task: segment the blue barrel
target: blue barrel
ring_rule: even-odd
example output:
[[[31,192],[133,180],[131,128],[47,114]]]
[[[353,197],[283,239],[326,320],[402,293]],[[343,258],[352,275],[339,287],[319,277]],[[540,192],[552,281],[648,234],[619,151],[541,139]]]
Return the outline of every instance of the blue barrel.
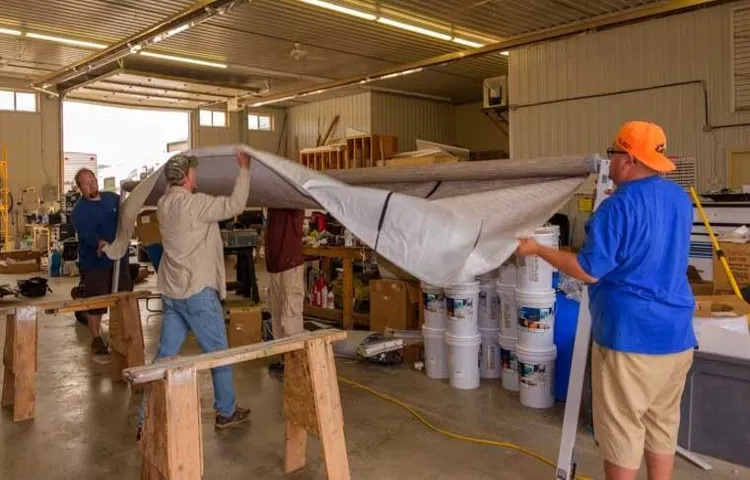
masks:
[[[148,255],[149,259],[154,267],[155,271],[158,271],[158,268],[162,254],[163,254],[163,248],[161,244],[154,244],[148,245],[143,247]]]
[[[576,333],[579,310],[580,305],[578,301],[566,298],[565,293],[557,291],[556,300],[556,305],[554,335],[554,340],[557,350],[557,356],[555,364],[555,399],[558,401],[566,401],[569,380]]]

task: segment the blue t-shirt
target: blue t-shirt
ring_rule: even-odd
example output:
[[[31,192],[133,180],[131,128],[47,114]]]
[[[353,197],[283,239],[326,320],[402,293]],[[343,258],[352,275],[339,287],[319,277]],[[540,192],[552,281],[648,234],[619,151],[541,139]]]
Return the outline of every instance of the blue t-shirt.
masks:
[[[97,253],[100,239],[111,243],[116,236],[119,212],[120,196],[111,192],[100,192],[101,199],[96,201],[81,197],[76,203],[71,213],[71,222],[78,236],[79,246],[79,264],[82,269],[112,268],[115,263],[102,253],[101,258]]]
[[[618,187],[612,196],[604,201],[586,225],[587,239],[578,257],[581,268],[599,281],[589,287],[593,335],[595,341],[604,347],[617,351],[646,354],[671,354],[694,348],[696,341],[692,324],[694,300],[687,276],[690,237],[693,220],[693,207],[685,191],[675,183],[657,176],[629,182]]]

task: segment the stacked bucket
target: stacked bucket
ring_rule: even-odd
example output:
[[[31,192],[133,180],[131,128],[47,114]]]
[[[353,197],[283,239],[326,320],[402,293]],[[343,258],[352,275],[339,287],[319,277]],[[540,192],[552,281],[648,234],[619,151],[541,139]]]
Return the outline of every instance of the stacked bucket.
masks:
[[[422,287],[424,302],[424,324],[422,330],[425,354],[425,370],[428,377],[436,379],[445,379],[449,377],[448,359],[445,338],[447,325],[446,304],[443,289],[422,283]]]
[[[521,403],[526,406],[536,408],[548,408],[554,405],[554,370],[556,354],[556,348],[554,344],[555,296],[552,281],[554,268],[536,255],[517,259],[517,283],[515,291],[515,310],[517,314],[517,342],[515,351],[518,364],[518,379]],[[559,248],[559,226],[537,228],[532,236],[538,243],[554,248]]]
[[[516,353],[516,345],[518,341],[518,313],[515,302],[515,294],[517,278],[517,270],[515,262],[508,262],[500,268],[496,286],[496,301],[498,305],[499,327],[498,342],[500,349],[502,376],[502,385],[506,390],[519,391],[518,373]]]

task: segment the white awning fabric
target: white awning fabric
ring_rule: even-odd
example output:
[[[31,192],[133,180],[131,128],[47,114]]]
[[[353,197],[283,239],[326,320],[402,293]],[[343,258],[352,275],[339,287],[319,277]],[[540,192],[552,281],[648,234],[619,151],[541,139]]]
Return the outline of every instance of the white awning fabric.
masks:
[[[427,283],[445,287],[470,280],[500,266],[514,251],[519,237],[542,225],[572,197],[595,166],[596,157],[587,157],[509,161],[470,162],[413,167],[355,169],[322,173],[310,170],[295,162],[240,144],[189,151],[200,159],[197,174],[198,190],[215,195],[229,195],[238,171],[235,152],[242,150],[252,157],[249,205],[282,208],[325,209],[363,242],[389,261]],[[125,253],[138,214],[145,205],[154,205],[166,189],[166,181],[160,169],[134,187],[122,205],[117,239],[104,252],[111,258],[119,258]]]

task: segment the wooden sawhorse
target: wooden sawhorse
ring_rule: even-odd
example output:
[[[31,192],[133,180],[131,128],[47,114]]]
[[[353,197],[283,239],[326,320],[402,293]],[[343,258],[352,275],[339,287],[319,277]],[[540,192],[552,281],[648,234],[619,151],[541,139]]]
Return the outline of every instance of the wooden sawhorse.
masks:
[[[313,333],[307,332],[279,340],[233,348],[221,351],[163,361],[147,366],[126,369],[122,374],[133,385],[148,384],[145,421],[141,443],[142,461],[141,480],[199,480],[203,474],[201,414],[197,375],[198,371],[285,353],[284,400],[284,414],[286,419],[285,472],[289,473],[303,468],[306,463],[306,444],[308,431],[321,439],[328,476],[332,480],[348,480],[350,476],[343,427],[343,417],[331,342],[344,339],[347,332],[336,330],[320,330]]]
[[[17,422],[32,419],[34,415],[36,388],[38,330],[37,317],[39,313],[60,314],[99,308],[110,308],[110,324],[111,372],[114,379],[121,380],[123,368],[138,366],[145,363],[144,345],[138,300],[150,296],[150,291],[134,291],[79,299],[59,301],[45,301],[44,297],[36,300],[19,301],[0,307],[0,315],[6,315],[6,335],[3,354],[4,378],[1,403],[3,407],[11,407],[13,421]]]

